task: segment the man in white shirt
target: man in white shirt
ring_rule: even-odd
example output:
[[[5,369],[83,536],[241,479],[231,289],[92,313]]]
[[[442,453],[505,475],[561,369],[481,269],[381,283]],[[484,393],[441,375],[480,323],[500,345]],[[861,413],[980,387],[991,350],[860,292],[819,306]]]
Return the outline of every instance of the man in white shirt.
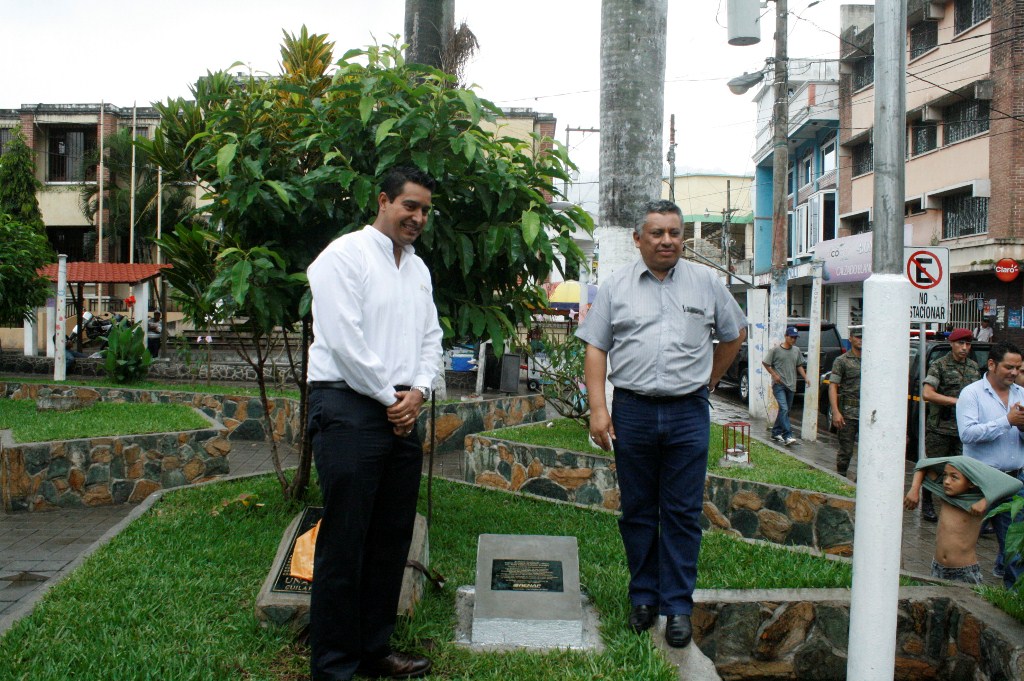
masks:
[[[980,327],[976,330],[975,337],[978,342],[991,342],[994,334],[994,331],[992,327],[991,320],[984,318],[982,318]]]
[[[309,356],[309,429],[324,507],[316,545],[310,615],[311,681],[345,681],[357,674],[376,677],[414,678],[430,673],[431,660],[392,651],[389,642],[394,627],[403,574],[412,535],[422,463],[422,447],[414,425],[440,363],[442,335],[433,298],[430,272],[411,246],[427,224],[435,181],[419,170],[394,167],[383,180],[378,199],[378,216],[372,225],[338,238],[325,248],[307,271],[313,298],[314,339]]]

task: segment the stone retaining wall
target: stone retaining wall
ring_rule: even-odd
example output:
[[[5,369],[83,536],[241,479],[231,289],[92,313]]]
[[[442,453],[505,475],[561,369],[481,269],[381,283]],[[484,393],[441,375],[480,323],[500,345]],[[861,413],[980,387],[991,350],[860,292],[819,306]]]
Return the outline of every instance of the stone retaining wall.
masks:
[[[702,523],[705,529],[713,526],[749,538],[763,539],[781,544],[807,546],[837,555],[852,556],[854,503],[851,499],[772,485],[707,475]],[[619,495],[614,458],[598,453],[584,453],[474,435],[466,437],[465,481],[483,486],[533,494],[550,499],[619,510]]]
[[[35,399],[42,395],[72,395],[87,400],[144,403],[173,403],[193,406],[222,424],[227,430],[229,439],[244,441],[266,441],[267,437],[262,404],[259,397],[185,392],[168,389],[163,390],[89,387],[56,384],[0,383],[0,398]],[[543,396],[533,394],[482,400],[439,403],[436,433],[438,444],[437,453],[462,452],[466,435],[481,431],[541,421],[545,418],[545,405]],[[277,441],[295,445],[299,436],[299,400],[288,398],[270,398],[270,408],[273,436]],[[428,402],[419,416],[418,429],[424,440],[425,451],[429,451],[430,415]]]
[[[5,443],[0,452],[0,487],[5,512],[30,511],[139,502],[154,491],[203,481],[229,471],[227,455],[231,446],[223,429],[212,428],[180,432],[80,439],[52,442],[17,444]]]
[[[713,662],[723,681],[759,679],[846,679],[850,592],[844,589],[804,590],[696,591],[693,615],[694,641]],[[897,647],[894,679],[905,681],[939,679],[983,681],[1024,678],[1024,626],[967,590],[941,587],[905,587],[900,590],[897,618]]]

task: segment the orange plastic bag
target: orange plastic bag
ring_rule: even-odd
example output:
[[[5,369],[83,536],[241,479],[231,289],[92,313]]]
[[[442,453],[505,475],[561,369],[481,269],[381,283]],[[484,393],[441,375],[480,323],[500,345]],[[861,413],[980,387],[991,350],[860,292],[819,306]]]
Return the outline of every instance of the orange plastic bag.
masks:
[[[313,580],[313,563],[316,540],[320,525],[319,520],[311,529],[296,538],[290,564],[290,576],[309,581]]]

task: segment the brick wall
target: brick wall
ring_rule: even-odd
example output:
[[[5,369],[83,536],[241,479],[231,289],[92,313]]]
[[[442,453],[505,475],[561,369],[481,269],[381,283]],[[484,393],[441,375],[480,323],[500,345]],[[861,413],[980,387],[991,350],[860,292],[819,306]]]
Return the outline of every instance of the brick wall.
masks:
[[[992,40],[991,77],[994,82],[994,95],[991,105],[989,174],[991,179],[991,193],[988,218],[988,234],[990,238],[1024,238],[1024,163],[1024,128],[1016,118],[1024,114],[1024,33],[1020,28],[1024,23],[1024,5],[1014,0],[992,0],[991,34],[1000,38]],[[1012,35],[1012,40],[1003,39]]]

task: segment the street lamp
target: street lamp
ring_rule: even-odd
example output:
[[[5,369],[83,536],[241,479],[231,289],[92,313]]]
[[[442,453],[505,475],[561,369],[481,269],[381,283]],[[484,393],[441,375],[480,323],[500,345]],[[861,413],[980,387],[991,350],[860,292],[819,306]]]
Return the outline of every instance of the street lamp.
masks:
[[[764,70],[753,73],[744,72],[744,74],[731,79],[727,83],[731,92],[736,95],[741,95],[746,93],[750,88],[759,83],[764,79]]]

